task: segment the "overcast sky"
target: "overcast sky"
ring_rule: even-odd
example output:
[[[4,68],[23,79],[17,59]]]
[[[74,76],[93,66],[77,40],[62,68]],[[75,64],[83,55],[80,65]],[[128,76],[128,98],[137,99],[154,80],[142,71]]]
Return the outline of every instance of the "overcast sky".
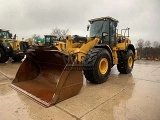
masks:
[[[133,42],[135,44],[138,39],[141,39],[153,41],[160,41],[160,0],[0,0],[0,27],[3,29],[8,29],[14,34],[16,33],[20,40],[23,36],[25,40],[30,37],[34,34],[38,34],[42,36],[42,38],[44,34],[50,34],[54,28],[69,29],[69,34],[75,34],[83,36],[90,34],[86,31],[86,27],[89,23],[88,22],[89,19],[100,17],[111,16],[119,21],[118,29],[129,27],[130,29],[130,38]]]

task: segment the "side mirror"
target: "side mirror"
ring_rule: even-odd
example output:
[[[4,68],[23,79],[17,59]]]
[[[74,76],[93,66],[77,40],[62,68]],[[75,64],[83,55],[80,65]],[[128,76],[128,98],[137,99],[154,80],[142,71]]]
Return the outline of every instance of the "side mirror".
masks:
[[[108,36],[108,33],[104,32],[102,33],[102,37]]]
[[[89,31],[90,27],[90,25],[87,25],[87,31]]]

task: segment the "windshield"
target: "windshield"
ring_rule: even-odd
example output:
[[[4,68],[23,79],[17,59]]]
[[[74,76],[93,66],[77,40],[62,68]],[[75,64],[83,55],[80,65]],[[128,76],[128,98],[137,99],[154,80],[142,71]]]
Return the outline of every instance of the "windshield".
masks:
[[[90,37],[101,37],[102,36],[102,32],[106,32],[108,27],[108,22],[103,20],[99,21],[95,21],[91,24],[90,31]]]
[[[46,37],[46,42],[50,42],[50,37]]]
[[[5,38],[9,38],[9,34],[8,31],[1,31],[0,33],[0,37]]]

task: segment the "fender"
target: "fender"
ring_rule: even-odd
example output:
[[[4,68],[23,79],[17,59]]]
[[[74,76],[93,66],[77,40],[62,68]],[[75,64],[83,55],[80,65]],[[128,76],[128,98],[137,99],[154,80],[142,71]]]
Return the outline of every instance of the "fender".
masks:
[[[129,49],[131,49],[133,52],[135,56],[135,48],[133,44],[128,44],[127,48],[126,46],[126,51]]]
[[[112,57],[112,51],[110,47],[108,45],[104,44],[97,44],[93,47],[96,48],[104,48],[108,50]]]
[[[111,49],[109,46],[110,45],[104,44],[97,44],[93,47],[96,48],[103,48],[107,49],[111,56],[112,62],[113,62],[112,50]]]

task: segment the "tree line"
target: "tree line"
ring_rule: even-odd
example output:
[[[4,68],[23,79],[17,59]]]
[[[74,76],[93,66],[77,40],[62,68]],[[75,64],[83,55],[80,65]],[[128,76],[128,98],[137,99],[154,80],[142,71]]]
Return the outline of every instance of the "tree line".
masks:
[[[138,59],[142,59],[153,60],[160,60],[160,42],[156,41],[150,42],[152,41],[146,40],[146,41],[142,39],[140,39],[137,41],[136,48],[138,51]]]

